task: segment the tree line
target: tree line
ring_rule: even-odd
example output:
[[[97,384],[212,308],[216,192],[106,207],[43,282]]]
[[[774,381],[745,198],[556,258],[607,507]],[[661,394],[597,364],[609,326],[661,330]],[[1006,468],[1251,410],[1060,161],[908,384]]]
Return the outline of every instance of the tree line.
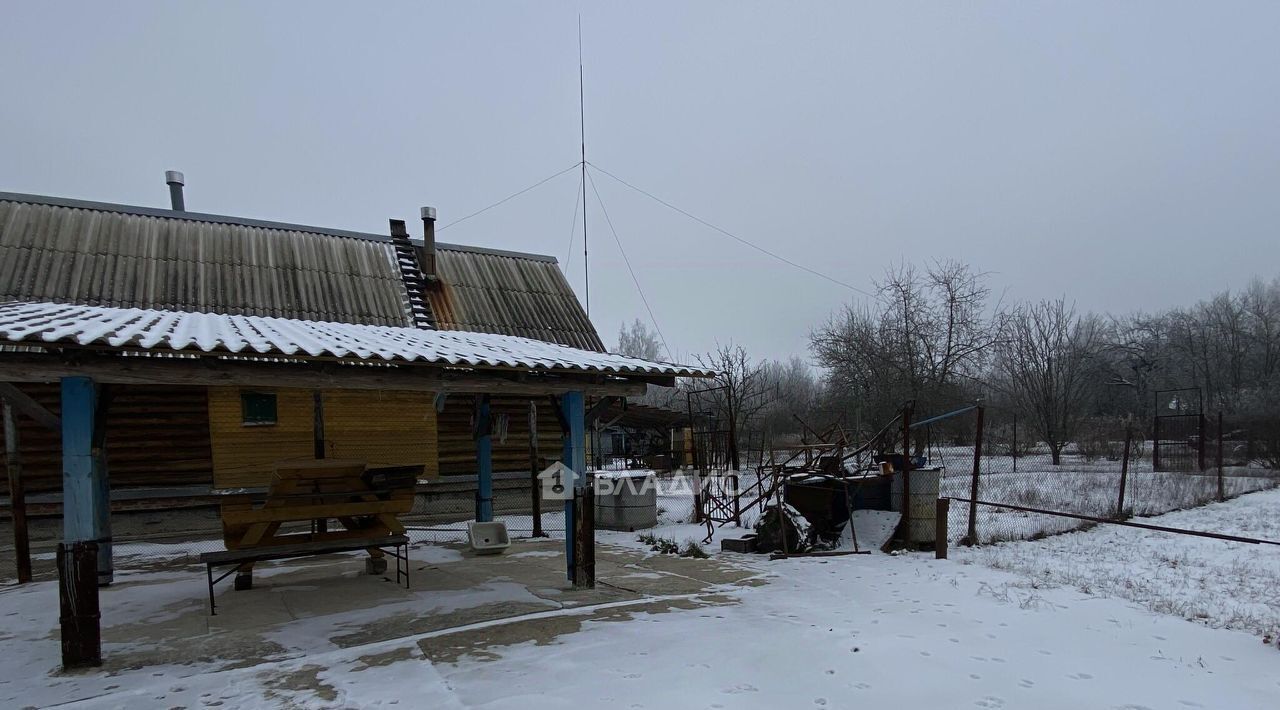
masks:
[[[1024,438],[1045,444],[1057,463],[1064,448],[1094,436],[1112,437],[1123,427],[1145,436],[1157,406],[1156,392],[1176,388],[1197,388],[1206,412],[1221,412],[1253,429],[1249,435],[1262,440],[1280,439],[1280,277],[1269,282],[1255,280],[1239,292],[1224,291],[1193,305],[1155,312],[1118,315],[1083,312],[1065,298],[1008,304],[993,296],[988,275],[958,261],[939,261],[922,268],[904,264],[890,269],[875,284],[874,299],[842,307],[811,331],[809,360],[797,356],[785,361],[752,359],[742,347],[730,343],[697,358],[700,364],[721,372],[714,384],[720,394],[699,396],[726,419],[731,401],[741,441],[756,439],[783,443],[838,423],[856,435],[876,430],[910,400],[919,414],[938,414],[975,401],[1017,418]],[[638,320],[620,331],[617,352],[660,360],[658,339]],[[684,409],[687,387],[708,388],[707,383],[686,383],[683,389],[651,394],[650,403]]]

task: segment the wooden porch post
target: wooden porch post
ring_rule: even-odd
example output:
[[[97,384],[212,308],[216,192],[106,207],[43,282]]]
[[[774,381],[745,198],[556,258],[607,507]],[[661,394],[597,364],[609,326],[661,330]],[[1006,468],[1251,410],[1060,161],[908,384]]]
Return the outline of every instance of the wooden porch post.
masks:
[[[477,522],[489,522],[493,520],[493,482],[490,395],[482,394],[475,397],[475,418],[474,437],[476,449],[477,477],[477,486],[475,506],[475,518]]]
[[[566,488],[575,492],[586,486],[588,481],[585,456],[585,404],[584,393],[580,391],[571,391],[563,394],[559,399],[564,420],[567,426],[567,433],[562,439],[562,461],[571,471],[572,481],[567,483]],[[568,496],[564,503],[565,519],[567,576],[570,581],[575,581],[575,558],[576,548],[574,531],[576,522],[574,496]]]
[[[97,394],[93,380],[86,377],[63,377],[61,381],[62,456],[63,462],[63,542],[60,548],[58,569],[63,610],[61,628],[64,668],[101,664],[100,624],[97,595],[99,584],[110,581],[110,551],[99,549],[99,541],[104,542],[103,525],[109,514],[109,503],[102,480],[101,459],[94,453]],[[101,558],[106,556],[108,576],[103,580]],[[99,579],[86,579],[96,567]],[[100,558],[96,565],[87,556]]]

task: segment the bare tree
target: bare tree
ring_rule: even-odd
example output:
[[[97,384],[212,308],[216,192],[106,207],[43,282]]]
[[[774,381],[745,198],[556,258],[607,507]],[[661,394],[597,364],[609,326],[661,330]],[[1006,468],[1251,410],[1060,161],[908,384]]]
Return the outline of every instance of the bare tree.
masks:
[[[957,261],[933,263],[922,275],[909,265],[890,270],[879,286],[878,302],[869,308],[846,307],[811,334],[811,348],[816,360],[826,371],[828,387],[859,408],[854,417],[881,420],[908,399],[920,401],[923,405],[958,398],[962,380],[979,375],[984,355],[992,345],[1000,315],[988,313],[990,293],[984,275]]]
[[[812,368],[801,358],[794,356],[786,361],[772,361],[764,364],[763,376],[767,402],[751,431],[757,437],[771,439],[775,437],[802,433],[801,421],[820,429],[825,422],[819,422],[815,418],[821,393],[819,383]]]
[[[620,326],[617,343],[614,353],[652,361],[660,361],[663,347],[660,338],[656,332],[649,329],[638,317],[629,325]]]
[[[996,349],[996,366],[999,376],[995,383],[1028,415],[1039,436],[1050,448],[1053,465],[1060,465],[1062,448],[1076,437],[1098,383],[1099,365],[1098,361],[1103,327],[1100,319],[1092,315],[1078,316],[1073,308],[1060,299],[1017,308],[1008,318]]]
[[[617,343],[612,352],[651,361],[660,361],[664,347],[657,332],[648,328],[638,317],[630,324],[620,325]],[[680,386],[668,387],[649,385],[643,395],[628,398],[630,402],[661,408],[679,410],[683,409],[683,395]]]
[[[742,346],[722,345],[713,352],[697,358],[702,367],[716,371],[717,375],[708,387],[695,385],[691,391],[695,392],[695,406],[706,407],[727,427],[731,421],[735,427],[734,434],[741,448],[745,443],[744,435],[753,425],[755,420],[765,409],[769,402],[765,369],[763,364],[751,360]]]

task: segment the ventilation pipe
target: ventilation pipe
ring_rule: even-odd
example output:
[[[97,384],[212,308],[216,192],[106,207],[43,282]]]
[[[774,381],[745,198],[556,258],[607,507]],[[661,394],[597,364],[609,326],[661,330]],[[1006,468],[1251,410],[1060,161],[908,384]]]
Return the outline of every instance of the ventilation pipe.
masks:
[[[437,213],[435,207],[423,206],[420,210],[424,228],[424,247],[419,266],[428,283],[437,280],[436,261],[435,225]]]
[[[185,207],[183,191],[185,182],[183,173],[175,170],[167,170],[165,174],[166,181],[169,187],[171,202],[171,209],[175,211],[185,211]]]

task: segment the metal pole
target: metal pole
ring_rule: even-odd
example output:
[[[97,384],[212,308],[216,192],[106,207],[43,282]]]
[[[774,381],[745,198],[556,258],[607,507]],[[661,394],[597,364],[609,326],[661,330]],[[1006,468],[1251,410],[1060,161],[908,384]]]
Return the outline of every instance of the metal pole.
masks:
[[[1153,471],[1158,472],[1162,471],[1160,456],[1160,439],[1161,435],[1160,428],[1160,416],[1157,414],[1153,419],[1153,434],[1152,463]]]
[[[20,584],[30,582],[32,578],[28,525],[26,515],[25,494],[19,436],[15,412],[10,404],[5,403],[3,407],[6,467],[10,499],[10,505],[18,580]]]
[[[562,414],[568,428],[562,439],[562,462],[570,469],[571,481],[566,482],[566,488],[570,489],[570,494],[564,502],[567,575],[570,581],[576,583],[577,565],[577,555],[584,554],[579,538],[575,533],[578,523],[577,491],[589,482],[585,456],[585,418],[584,393],[580,391],[569,391],[560,396]]]
[[[1122,464],[1119,489],[1119,493],[1115,517],[1118,519],[1124,519],[1124,506],[1130,457],[1132,436],[1132,427],[1127,427],[1123,451]]]
[[[686,392],[686,403],[689,420],[688,427],[691,459],[690,463],[693,473],[693,517],[692,522],[696,524],[702,521],[702,491],[700,471],[701,457],[696,434],[696,428],[692,405],[692,392]]]
[[[1223,439],[1224,435],[1223,414],[1220,410],[1217,416],[1217,449],[1216,454],[1217,476],[1218,501],[1226,501],[1224,474]]]
[[[540,463],[538,439],[537,410],[536,402],[530,399],[528,410],[529,438],[529,456],[531,476],[531,507],[533,523],[532,537],[547,537],[546,533],[542,530],[541,509],[541,495],[539,475],[541,467]]]
[[[950,498],[943,498],[936,499],[935,510],[935,559],[948,559],[948,538],[947,529],[949,514]],[[975,508],[974,501],[970,500],[970,511]]]
[[[902,463],[903,467],[902,474],[902,528],[904,532],[905,540],[909,543],[911,539],[911,518],[910,481],[911,458],[910,449],[910,435],[912,406],[909,402],[903,408],[902,438],[903,450]]]
[[[477,486],[475,502],[475,521],[480,522],[491,522],[493,518],[493,474],[492,455],[490,394],[476,395],[475,408],[475,427],[473,432],[476,451],[477,475]]]
[[[979,479],[981,467],[982,447],[984,432],[985,407],[979,406],[977,410],[976,433],[968,514],[967,545],[972,546],[977,545],[976,520],[977,502],[979,494]]]
[[[1198,448],[1197,454],[1199,471],[1204,472],[1206,469],[1206,433],[1207,429],[1206,424],[1206,419],[1202,411],[1199,415],[1198,422],[1199,427]]]
[[[1012,438],[1013,442],[1012,446],[1013,472],[1017,474],[1018,456],[1017,420],[1016,411],[1013,416],[1012,433]]]

